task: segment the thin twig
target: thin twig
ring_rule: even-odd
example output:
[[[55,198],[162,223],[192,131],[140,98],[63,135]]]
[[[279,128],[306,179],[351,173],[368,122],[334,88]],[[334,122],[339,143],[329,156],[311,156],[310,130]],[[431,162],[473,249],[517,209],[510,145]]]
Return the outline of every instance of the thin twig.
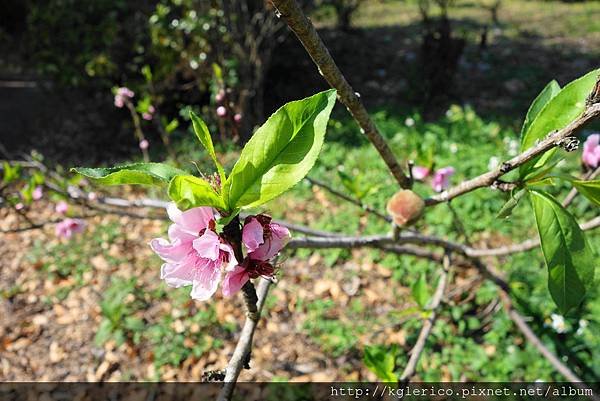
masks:
[[[600,104],[594,104],[586,110],[583,114],[561,130],[551,133],[535,145],[518,155],[509,160],[502,163],[495,169],[479,176],[463,182],[439,194],[426,199],[426,205],[431,206],[445,202],[480,188],[492,186],[499,178],[509,172],[534,159],[538,156],[557,146],[560,141],[568,137],[574,136],[578,131],[588,123],[600,116]]]
[[[527,339],[546,359],[557,371],[576,387],[581,389],[590,390],[578,376],[544,345],[540,338],[538,337],[527,323],[524,317],[515,309],[510,295],[511,291],[509,285],[495,269],[482,263],[479,259],[473,257],[472,261],[481,274],[492,281],[497,285],[505,310],[512,321]],[[600,401],[599,396],[593,395],[589,397],[595,401]]]
[[[254,316],[247,316],[245,323],[240,334],[240,337],[226,369],[225,382],[223,387],[217,399],[219,401],[230,401],[237,381],[242,368],[248,363],[252,345],[253,335],[260,318],[260,314],[264,305],[271,282],[272,281],[261,278],[257,288],[257,294],[256,311]]]
[[[410,180],[403,170],[389,146],[371,119],[359,96],[350,85],[336,64],[310,20],[306,17],[301,8],[295,0],[270,0],[300,41],[319,70],[320,74],[325,78],[331,87],[337,89],[339,99],[345,106],[376,149],[401,188],[410,188]]]
[[[402,384],[407,384],[416,372],[417,365],[426,343],[436,320],[438,309],[441,304],[449,279],[450,258],[447,253],[443,258],[443,266],[436,289],[429,306],[429,316],[423,321],[423,325],[420,331],[416,342],[410,352],[410,358],[400,378],[399,382]]]
[[[392,222],[391,217],[383,214],[377,210],[368,205],[364,204],[360,199],[354,198],[340,191],[339,191],[327,184],[318,180],[309,177],[305,177],[307,181],[314,185],[322,188],[326,190],[332,194],[357,206],[363,210],[389,223]]]
[[[300,248],[325,249],[334,248],[353,248],[370,247],[388,249],[387,247],[397,244],[406,244],[429,245],[437,246],[471,257],[496,256],[501,256],[528,251],[539,245],[539,239],[532,239],[516,244],[494,248],[482,249],[476,248],[441,238],[417,233],[402,233],[398,238],[388,235],[356,236],[345,236],[341,235],[314,237],[294,238],[288,243],[288,247],[293,249]],[[580,224],[581,229],[585,231],[600,227],[600,215],[584,223]]]

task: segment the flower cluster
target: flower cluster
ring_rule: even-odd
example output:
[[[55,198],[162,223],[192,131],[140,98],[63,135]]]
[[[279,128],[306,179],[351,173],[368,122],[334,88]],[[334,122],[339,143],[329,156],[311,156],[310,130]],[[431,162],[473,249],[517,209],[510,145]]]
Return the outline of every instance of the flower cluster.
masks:
[[[454,168],[450,166],[441,168],[434,172],[431,181],[431,185],[434,191],[441,192],[448,188],[450,183],[450,179],[455,172]],[[414,166],[411,171],[414,179],[418,181],[423,181],[431,174],[431,170],[429,168],[421,166]]]
[[[582,160],[585,165],[591,168],[597,168],[600,164],[600,133],[596,133],[589,136],[586,140],[584,144],[583,149]]]
[[[245,219],[242,231],[242,243],[247,254],[241,261],[237,260],[233,247],[227,237],[216,232],[216,220],[218,216],[215,210],[209,207],[198,207],[182,212],[173,204],[169,204],[167,212],[172,223],[168,230],[168,239],[159,238],[153,239],[150,243],[152,250],[165,261],[161,269],[161,277],[170,287],[192,286],[191,298],[201,300],[208,300],[216,291],[219,283],[223,277],[222,291],[225,296],[230,296],[240,290],[249,279],[261,276],[270,277],[276,272],[270,260],[277,255],[290,238],[290,232],[284,227],[272,222],[270,217],[265,215],[251,216]]]
[[[114,105],[119,108],[122,108],[125,104],[126,100],[129,98],[133,98],[135,93],[128,88],[126,87],[121,87],[116,90],[116,93],[114,99]]]
[[[84,231],[86,226],[86,222],[80,219],[67,217],[55,225],[55,232],[56,236],[60,238],[69,239],[75,234],[80,233]],[[64,201],[59,201],[55,206],[55,212],[61,215],[66,215],[68,210],[68,204]]]

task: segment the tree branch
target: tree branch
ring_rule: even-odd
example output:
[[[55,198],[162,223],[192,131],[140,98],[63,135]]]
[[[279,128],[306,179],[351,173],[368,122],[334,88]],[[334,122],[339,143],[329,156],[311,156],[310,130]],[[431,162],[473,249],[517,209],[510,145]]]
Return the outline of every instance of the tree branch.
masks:
[[[578,118],[573,121],[566,127],[558,131],[549,134],[536,145],[509,160],[502,163],[495,169],[479,176],[466,181],[439,194],[431,197],[425,200],[426,206],[432,206],[452,199],[480,188],[491,186],[503,175],[515,169],[551,149],[557,146],[560,141],[568,137],[574,136],[581,128],[591,121],[600,116],[600,104],[595,104],[590,107]]]
[[[302,10],[295,0],[270,0],[300,41],[313,61],[317,66],[321,75],[326,79],[330,86],[338,91],[338,97],[348,110],[378,152],[399,185],[403,188],[411,188],[410,178],[405,174],[389,146],[371,119],[359,96],[350,85],[333,59],[310,20],[304,14]]]
[[[271,281],[261,278],[256,295],[257,300],[253,317],[249,314],[246,319],[245,323],[240,334],[240,337],[226,369],[224,385],[217,399],[219,401],[230,401],[237,381],[242,368],[249,362],[254,332],[260,319],[260,314],[264,305]]]

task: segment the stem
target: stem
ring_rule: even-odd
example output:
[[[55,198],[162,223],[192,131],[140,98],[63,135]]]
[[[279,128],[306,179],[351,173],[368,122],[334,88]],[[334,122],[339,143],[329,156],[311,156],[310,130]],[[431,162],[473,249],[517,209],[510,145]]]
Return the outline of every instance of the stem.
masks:
[[[346,107],[357,123],[376,149],[392,174],[401,187],[407,189],[411,187],[410,180],[403,170],[389,146],[371,119],[359,96],[350,85],[336,64],[310,20],[306,17],[301,8],[295,0],[270,0],[300,41],[313,61],[319,69],[319,73],[325,78],[331,87],[337,89],[339,99]]]

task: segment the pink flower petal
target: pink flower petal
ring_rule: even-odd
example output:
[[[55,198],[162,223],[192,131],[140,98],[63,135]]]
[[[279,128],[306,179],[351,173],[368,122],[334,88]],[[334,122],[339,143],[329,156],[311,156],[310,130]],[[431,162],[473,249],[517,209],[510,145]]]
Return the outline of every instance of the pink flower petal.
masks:
[[[55,210],[57,213],[64,214],[67,212],[68,208],[68,204],[64,201],[60,201],[56,204],[55,209]]]
[[[190,294],[192,298],[203,301],[209,299],[216,292],[221,276],[221,270],[218,268],[204,267],[197,272],[194,280],[192,290]]]
[[[32,199],[34,200],[38,200],[42,198],[43,194],[43,190],[41,186],[38,186],[33,190],[32,195]]]
[[[218,235],[210,230],[206,230],[204,234],[200,237],[195,239],[193,242],[193,247],[196,251],[198,256],[202,258],[207,259],[211,261],[216,261],[219,259],[220,251],[220,240]]]
[[[600,163],[600,134],[591,134],[586,140],[584,144],[583,149],[582,160],[584,164],[592,168],[596,168]]]
[[[169,203],[167,210],[170,219],[175,223],[181,226],[185,230],[191,233],[197,234],[208,227],[210,221],[215,219],[215,214],[214,209],[207,207],[201,207],[193,208],[183,212],[178,209],[175,203]]]
[[[231,271],[226,272],[222,285],[222,291],[224,296],[229,297],[238,292],[249,279],[249,276],[244,267],[238,265]]]
[[[254,259],[266,261],[272,258],[280,252],[281,250],[287,243],[291,237],[289,230],[281,225],[274,223],[269,224],[271,234],[271,238],[268,238],[265,242],[254,251],[249,253],[248,256]]]
[[[167,285],[171,287],[178,288],[183,286],[192,285],[197,272],[193,255],[190,255],[189,257],[178,263],[166,263],[162,265],[160,278],[164,280]]]
[[[256,218],[252,218],[249,222],[244,225],[242,232],[242,241],[246,248],[248,252],[255,251],[260,245],[264,243],[263,234],[264,236],[264,231],[262,226]]]
[[[450,177],[454,174],[455,170],[453,167],[445,167],[440,169],[435,172],[431,184],[433,189],[437,192],[441,192],[449,187],[449,183]]]

